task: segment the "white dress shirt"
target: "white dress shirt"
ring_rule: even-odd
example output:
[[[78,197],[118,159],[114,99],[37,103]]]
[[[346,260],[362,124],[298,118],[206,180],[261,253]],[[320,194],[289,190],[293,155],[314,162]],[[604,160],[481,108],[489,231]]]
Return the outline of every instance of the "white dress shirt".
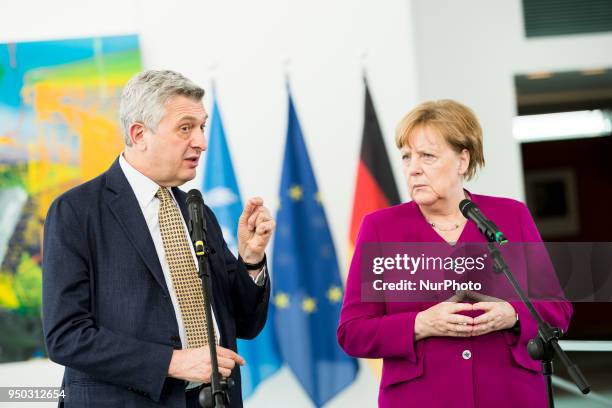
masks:
[[[183,348],[187,348],[187,339],[186,332],[179,306],[178,299],[173,284],[170,272],[169,266],[166,260],[159,223],[159,212],[160,200],[155,196],[160,187],[159,185],[141,173],[125,160],[122,153],[119,160],[120,166],[134,192],[145,219],[153,241],[161,266],[174,309],[179,330],[179,334]],[[215,335],[218,344],[220,344],[220,335],[214,312],[211,308]],[[198,269],[198,262],[192,245],[189,246],[195,263],[196,269]],[[188,241],[191,244],[191,239],[186,225],[183,219],[184,230]],[[172,193],[171,189],[168,189],[179,211],[180,210]]]
[[[179,335],[181,340],[182,348],[187,348],[187,338],[178,300],[171,277],[169,266],[166,260],[159,224],[159,212],[160,200],[155,196],[160,187],[159,185],[141,173],[126,161],[122,153],[119,159],[120,166],[134,192],[145,219],[150,233],[161,265],[165,280],[172,302],[179,330]],[[260,272],[255,277],[251,277],[256,285],[263,286],[267,275],[265,265]],[[211,307],[211,312],[217,344],[220,344],[220,334],[214,312]],[[199,271],[199,266],[193,246],[189,245],[196,267]],[[196,382],[187,382],[187,390],[197,387],[202,383]],[[191,243],[191,239],[184,219],[182,219],[187,240]],[[180,213],[180,208],[177,204],[171,189],[168,189],[173,200]]]

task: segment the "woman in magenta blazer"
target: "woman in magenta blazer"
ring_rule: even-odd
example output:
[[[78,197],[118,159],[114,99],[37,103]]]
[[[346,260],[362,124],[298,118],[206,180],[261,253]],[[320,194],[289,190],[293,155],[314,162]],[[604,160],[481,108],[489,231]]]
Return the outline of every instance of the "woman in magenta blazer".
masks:
[[[515,200],[472,194],[464,189],[463,182],[473,177],[478,167],[483,167],[482,130],[473,111],[451,99],[420,104],[404,117],[397,128],[396,143],[402,154],[403,168],[412,201],[369,214],[362,222],[351,264],[337,335],[341,347],[350,355],[362,358],[383,358],[383,369],[379,392],[379,407],[497,407],[546,407],[546,390],[540,362],[532,360],[527,353],[526,343],[538,333],[536,324],[523,304],[513,301],[448,301],[439,303],[411,302],[365,302],[361,300],[361,271],[362,243],[378,242],[474,243],[486,242],[474,224],[466,220],[459,210],[459,202],[468,197],[503,231],[510,242],[541,242],[541,238],[526,206]],[[543,319],[552,325],[567,330],[572,312],[570,303],[562,302],[533,302]],[[528,259],[519,257],[512,260],[513,268],[527,270]]]

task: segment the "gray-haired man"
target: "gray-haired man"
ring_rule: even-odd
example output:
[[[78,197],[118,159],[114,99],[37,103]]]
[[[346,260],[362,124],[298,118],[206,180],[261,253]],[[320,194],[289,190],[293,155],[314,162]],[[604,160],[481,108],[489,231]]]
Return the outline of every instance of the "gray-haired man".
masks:
[[[236,338],[254,338],[265,325],[270,288],[264,253],[275,225],[261,198],[249,198],[238,223],[239,260],[228,250],[214,215],[207,207],[208,243],[214,254],[209,257],[213,296],[213,322],[207,322],[204,316],[201,283],[186,226],[185,193],[176,187],[194,178],[200,157],[207,146],[203,130],[208,116],[202,104],[204,91],[182,75],[171,71],[144,71],[130,80],[122,93],[120,116],[126,149],[106,172],[58,197],[49,210],[45,225],[43,271],[43,321],[46,343],[50,358],[66,367],[64,378],[66,407],[196,407],[200,384],[210,382],[211,370],[205,326],[212,323],[218,347],[220,374],[237,382],[230,393],[232,407],[242,407],[239,366],[246,363],[236,352]]]

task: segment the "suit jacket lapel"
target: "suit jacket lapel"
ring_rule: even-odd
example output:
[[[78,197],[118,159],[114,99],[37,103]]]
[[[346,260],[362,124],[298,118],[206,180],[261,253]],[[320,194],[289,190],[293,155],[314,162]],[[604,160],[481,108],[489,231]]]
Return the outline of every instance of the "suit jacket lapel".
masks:
[[[148,227],[135,195],[120,167],[118,158],[106,173],[106,189],[105,199],[111,211],[147,267],[151,272],[158,283],[163,289],[165,294],[169,296],[169,292],[167,288],[162,268]]]

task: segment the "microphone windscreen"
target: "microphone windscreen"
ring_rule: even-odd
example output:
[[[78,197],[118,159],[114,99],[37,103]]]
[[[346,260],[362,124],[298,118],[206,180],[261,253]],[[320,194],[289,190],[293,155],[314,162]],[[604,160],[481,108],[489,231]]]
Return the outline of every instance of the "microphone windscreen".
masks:
[[[186,201],[188,205],[192,202],[199,202],[203,204],[203,200],[201,192],[197,189],[192,189],[187,193],[187,197]]]
[[[469,210],[477,206],[469,199],[463,199],[459,204],[459,208],[464,217],[468,218],[468,214]]]

